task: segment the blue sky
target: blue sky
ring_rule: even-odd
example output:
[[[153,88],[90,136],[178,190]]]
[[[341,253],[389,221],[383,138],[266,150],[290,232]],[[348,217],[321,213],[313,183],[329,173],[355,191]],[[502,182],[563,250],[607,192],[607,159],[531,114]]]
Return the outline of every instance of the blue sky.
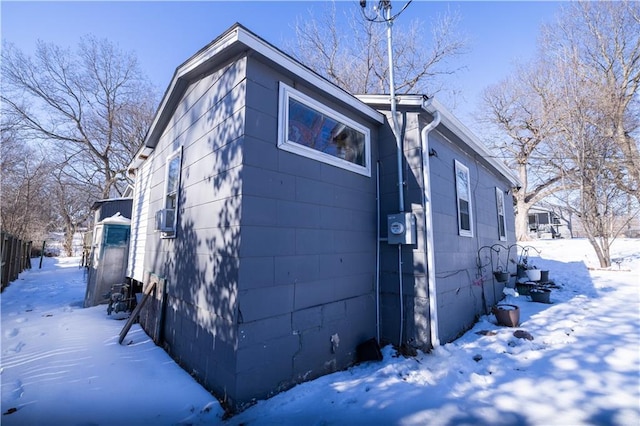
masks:
[[[176,67],[237,21],[277,47],[283,47],[286,41],[294,39],[294,25],[297,19],[307,19],[311,12],[319,13],[325,7],[324,2],[314,1],[195,1],[191,2],[149,1],[130,2],[124,1],[82,1],[60,2],[9,1],[3,0],[0,4],[2,39],[15,44],[26,52],[32,51],[38,39],[66,46],[75,46],[81,36],[90,34],[116,42],[123,49],[135,52],[144,71],[163,93]],[[563,2],[494,1],[437,1],[415,0],[398,19],[398,26],[417,18],[427,24],[437,15],[448,9],[458,11],[461,16],[460,29],[469,39],[469,53],[460,58],[458,64],[465,67],[452,82],[460,93],[455,106],[452,101],[444,99],[466,124],[471,124],[469,114],[477,108],[479,94],[486,86],[497,82],[512,70],[514,60],[526,61],[532,56],[540,26],[543,22],[552,22]],[[359,8],[357,0],[337,1],[338,12],[352,8]],[[393,11],[399,10],[406,2],[393,0]]]

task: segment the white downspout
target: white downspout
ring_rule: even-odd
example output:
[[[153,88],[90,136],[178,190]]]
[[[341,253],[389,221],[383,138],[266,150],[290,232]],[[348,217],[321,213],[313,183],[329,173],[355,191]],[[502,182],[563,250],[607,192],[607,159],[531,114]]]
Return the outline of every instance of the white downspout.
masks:
[[[428,272],[427,281],[428,279],[429,300],[430,320],[431,342],[434,348],[440,345],[438,329],[436,280],[435,271],[434,240],[432,231],[433,227],[431,200],[430,173],[429,162],[429,143],[428,138],[429,134],[440,122],[440,112],[434,109],[428,113],[433,114],[433,120],[421,130],[422,171],[424,222],[425,244],[425,267]],[[423,109],[427,110],[431,102],[429,98],[423,105]]]

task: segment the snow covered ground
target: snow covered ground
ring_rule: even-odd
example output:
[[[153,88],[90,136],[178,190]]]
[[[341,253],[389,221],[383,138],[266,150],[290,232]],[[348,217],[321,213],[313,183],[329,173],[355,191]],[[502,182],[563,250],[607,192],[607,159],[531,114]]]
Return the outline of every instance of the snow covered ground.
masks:
[[[223,411],[218,402],[152,342],[136,324],[127,336],[128,345],[118,345],[118,335],[124,323],[107,317],[105,306],[82,309],[85,286],[83,270],[78,268],[79,258],[46,258],[42,269],[28,270],[1,295],[1,421],[2,425],[103,425],[280,424],[303,425],[356,424],[448,425],[471,424],[576,425],[640,425],[640,240],[616,240],[612,257],[621,261],[609,270],[600,270],[586,240],[545,240],[533,243],[542,253],[531,260],[539,267],[550,270],[550,276],[562,289],[552,291],[551,304],[532,303],[527,297],[508,295],[504,302],[521,306],[521,325],[517,329],[497,326],[493,315],[485,316],[460,339],[413,358],[397,357],[391,347],[383,347],[384,361],[363,364],[298,386],[254,406],[224,422]],[[527,331],[534,340],[514,337],[515,330]]]

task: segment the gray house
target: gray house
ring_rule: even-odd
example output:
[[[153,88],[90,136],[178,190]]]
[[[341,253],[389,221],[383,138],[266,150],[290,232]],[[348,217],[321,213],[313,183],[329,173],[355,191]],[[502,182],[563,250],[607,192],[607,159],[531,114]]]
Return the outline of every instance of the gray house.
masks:
[[[401,151],[391,129],[389,96],[351,96],[241,26],[237,24],[177,68],[144,143],[129,169],[136,179],[127,277],[153,296],[139,317],[145,331],[188,371],[234,410],[303,382],[346,367],[357,361],[358,346],[372,340],[425,350],[454,339],[501,297],[502,284],[486,282],[478,286],[477,251],[481,245],[514,241],[512,204],[506,195],[517,182],[506,168],[492,159],[473,135],[437,102],[418,95],[398,97],[397,119],[402,129]]]

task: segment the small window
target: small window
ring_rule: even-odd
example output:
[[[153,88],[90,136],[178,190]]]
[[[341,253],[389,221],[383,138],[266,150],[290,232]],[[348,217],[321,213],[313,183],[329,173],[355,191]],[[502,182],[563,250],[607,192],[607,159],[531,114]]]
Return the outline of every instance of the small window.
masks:
[[[542,225],[544,224],[545,225],[550,223],[549,218],[550,214],[547,212],[543,213],[539,213],[538,216],[538,224]]]
[[[364,175],[370,176],[370,133],[369,129],[325,106],[308,96],[280,82],[279,126],[278,147],[284,150],[314,159]]]
[[[163,231],[163,237],[175,237],[177,221],[178,203],[179,188],[181,171],[181,159],[182,149],[180,148],[168,157],[166,165],[165,195],[164,200],[164,213],[160,215],[162,222],[160,229]]]
[[[502,242],[506,240],[506,230],[505,211],[504,194],[501,189],[496,187],[496,202],[497,212],[498,230],[499,238]]]
[[[456,191],[457,199],[458,217],[459,235],[473,237],[472,218],[472,212],[471,193],[469,169],[461,163],[455,160],[455,169]]]

